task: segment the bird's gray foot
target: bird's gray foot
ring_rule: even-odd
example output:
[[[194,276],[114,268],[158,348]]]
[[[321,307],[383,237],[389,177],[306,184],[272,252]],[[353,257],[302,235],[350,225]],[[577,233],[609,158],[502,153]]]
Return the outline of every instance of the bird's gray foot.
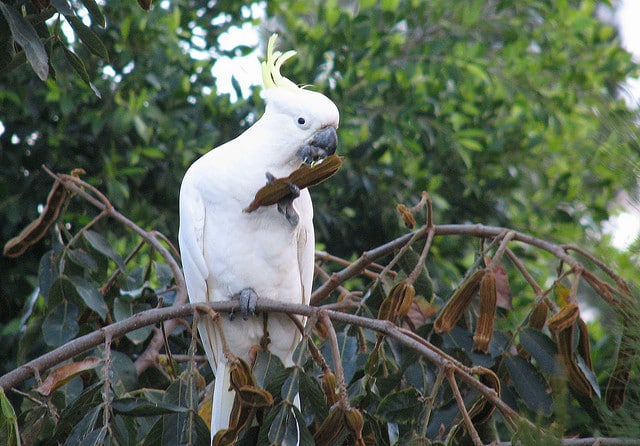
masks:
[[[247,320],[249,313],[255,316],[256,314],[256,308],[257,300],[258,296],[252,288],[244,288],[241,292],[236,294],[232,297],[239,300],[240,308],[243,320]],[[232,311],[229,316],[232,321],[235,317],[235,313]]]
[[[300,196],[300,190],[298,186],[290,182],[285,183],[289,187],[290,191],[289,195],[288,195],[277,202],[277,208],[280,213],[284,215],[289,224],[293,226],[297,225],[299,221],[299,216],[293,207],[293,201]],[[276,179],[270,172],[266,172],[267,181],[269,185]]]

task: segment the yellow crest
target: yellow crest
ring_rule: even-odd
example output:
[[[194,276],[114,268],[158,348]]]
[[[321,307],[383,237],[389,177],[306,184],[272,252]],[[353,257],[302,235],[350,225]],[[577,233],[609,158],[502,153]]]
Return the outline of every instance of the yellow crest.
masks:
[[[298,90],[297,85],[285,77],[281,75],[280,68],[287,60],[295,56],[296,52],[292,50],[283,53],[279,51],[274,51],[275,42],[277,38],[277,34],[274,33],[270,38],[268,42],[266,56],[265,60],[261,64],[264,88],[283,87],[290,89]]]

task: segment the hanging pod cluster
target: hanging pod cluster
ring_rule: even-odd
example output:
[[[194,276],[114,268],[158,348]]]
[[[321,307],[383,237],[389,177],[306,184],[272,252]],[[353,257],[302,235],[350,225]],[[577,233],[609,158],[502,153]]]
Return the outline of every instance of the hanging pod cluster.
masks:
[[[329,413],[320,426],[314,435],[314,444],[320,446],[326,446],[334,444],[340,437],[347,428],[355,440],[353,444],[357,446],[364,446],[365,442],[362,436],[362,432],[364,425],[364,419],[362,414],[358,409],[351,407],[345,407],[338,403],[331,407]]]
[[[586,325],[580,317],[578,305],[573,302],[569,302],[560,309],[555,315],[548,319],[547,324],[550,331],[555,335],[556,339],[559,358],[567,376],[569,386],[573,392],[582,397],[591,397],[596,389],[578,362],[582,360],[588,369],[592,371],[592,366],[588,332]],[[576,343],[576,334],[578,338]]]
[[[464,282],[459,286],[441,311],[434,323],[434,328],[437,333],[447,333],[455,326],[470,304],[475,295],[479,293],[479,313],[475,332],[473,337],[474,343],[473,349],[484,353],[488,352],[493,332],[497,300],[497,293],[495,272],[491,268],[477,270]]]
[[[406,315],[411,307],[415,297],[415,287],[404,280],[395,285],[390,291],[385,299],[381,303],[378,313],[378,319],[395,322],[398,318]]]
[[[272,406],[274,401],[272,395],[267,391],[258,387],[254,376],[248,363],[240,358],[236,358],[232,363],[230,369],[230,376],[231,388],[236,391],[236,394],[230,417],[230,421],[229,428],[219,431],[215,436],[212,443],[213,446],[223,446],[235,444],[239,433],[245,428],[248,427],[253,419],[256,410]]]

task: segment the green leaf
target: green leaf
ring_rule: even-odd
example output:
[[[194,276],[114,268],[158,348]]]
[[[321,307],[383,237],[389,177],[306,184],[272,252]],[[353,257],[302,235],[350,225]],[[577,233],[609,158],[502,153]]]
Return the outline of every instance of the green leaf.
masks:
[[[195,383],[195,375],[186,370],[168,388],[163,398],[164,403],[181,406],[190,409],[182,413],[176,413],[162,416],[152,428],[145,440],[144,445],[155,446],[159,444],[165,445],[184,444],[188,443],[199,446],[210,446],[210,436],[209,431],[203,421],[197,414],[197,408],[198,398]]]
[[[63,51],[66,58],[69,63],[73,69],[80,77],[92,90],[97,97],[101,99],[101,94],[95,85],[91,81],[88,73],[85,66],[84,62],[72,51],[68,48],[62,44]]]
[[[20,446],[20,434],[16,414],[10,402],[6,396],[3,389],[0,387],[0,438],[6,446]]]
[[[130,317],[139,312],[149,309],[150,305],[133,300],[121,298],[115,298],[113,309],[113,313],[116,321],[121,321]],[[125,336],[135,344],[139,344],[145,341],[153,331],[153,326],[147,326],[130,332]]]
[[[105,28],[106,24],[105,18],[100,8],[97,3],[93,0],[81,0],[82,3],[86,8],[90,15],[92,20],[100,27]]]
[[[112,259],[117,265],[121,272],[126,273],[126,266],[123,261],[121,257],[117,254],[102,235],[96,232],[89,230],[83,232],[83,236],[91,246],[99,252],[108,257]]]
[[[299,373],[300,389],[300,396],[303,408],[315,414],[316,418],[320,420],[324,419],[328,414],[328,410],[324,394],[319,382],[307,373]]]
[[[77,265],[82,267],[87,270],[91,272],[95,271],[98,267],[97,263],[90,254],[83,249],[70,249],[66,251],[67,255],[71,261]]]
[[[111,350],[111,370],[113,375],[111,379],[113,389],[121,394],[139,388],[137,371],[132,359],[126,354],[116,350]]]
[[[64,446],[77,446],[94,445],[96,446],[104,444],[104,439],[106,435],[106,429],[96,428],[98,426],[101,419],[100,415],[104,406],[101,404],[89,410],[79,423],[74,426],[70,434],[65,441]]]
[[[275,417],[270,425],[268,433],[268,437],[270,444],[296,444],[298,439],[298,425],[297,420],[292,411],[292,406],[283,401],[275,408],[276,412]]]
[[[592,370],[588,366],[585,361],[583,357],[579,355],[575,355],[576,362],[583,374],[587,379],[592,389],[599,399],[601,397],[601,393],[597,378]]]
[[[115,400],[111,404],[113,411],[119,414],[137,417],[144,416],[156,416],[174,413],[185,413],[188,409],[184,407],[172,404],[161,402],[153,402],[140,398],[127,397]]]
[[[77,306],[72,303],[65,301],[57,306],[48,314],[43,323],[42,328],[44,339],[47,344],[53,347],[57,347],[62,345],[75,337],[79,330],[78,321],[77,323],[78,313]]]
[[[99,37],[76,16],[70,15],[64,15],[67,21],[80,39],[91,52],[108,62],[109,60],[108,52],[105,46]]]
[[[57,258],[53,251],[48,251],[41,258],[38,270],[38,278],[40,291],[46,302],[48,302],[50,290],[53,284],[59,277]]]
[[[56,10],[61,14],[66,15],[72,15],[74,14],[67,0],[51,0],[51,5],[53,5]]]
[[[379,404],[375,414],[387,422],[404,424],[413,422],[419,414],[421,410],[421,404],[419,400],[421,396],[419,392],[411,387],[397,392],[392,393],[384,398]]]
[[[552,406],[552,400],[548,391],[548,386],[543,377],[537,369],[522,357],[509,355],[505,358],[504,362],[511,378],[511,382],[527,407],[537,413],[541,413],[546,416],[551,414]]]
[[[557,360],[557,349],[555,343],[546,335],[540,331],[530,327],[525,327],[520,332],[519,338],[522,346],[526,351],[530,353],[537,363],[542,372],[552,374],[557,374],[561,373],[561,366]]]
[[[157,281],[159,286],[163,288],[166,288],[170,286],[173,278],[173,273],[168,265],[164,262],[154,261],[153,263],[156,274]]]
[[[27,59],[38,76],[43,81],[48,78],[49,68],[49,62],[47,53],[34,28],[12,5],[8,5],[0,0],[0,11],[4,16],[8,23],[14,40],[23,48]]]
[[[94,408],[102,406],[102,392],[104,385],[104,381],[99,381],[86,388],[77,398],[62,411],[53,438],[63,440],[68,438],[70,433],[74,426],[78,424],[84,417],[88,413]]]
[[[106,319],[107,309],[103,296],[94,285],[82,277],[76,276],[72,276],[68,278],[73,284],[77,292],[89,309],[95,312],[104,320]]]

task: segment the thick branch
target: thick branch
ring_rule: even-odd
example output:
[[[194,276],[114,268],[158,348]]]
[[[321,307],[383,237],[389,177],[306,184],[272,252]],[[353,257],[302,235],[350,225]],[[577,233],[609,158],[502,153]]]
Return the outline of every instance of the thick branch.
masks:
[[[338,272],[332,274],[331,278],[316,290],[311,297],[311,303],[315,305],[321,302],[337,287],[349,279],[358,275],[370,264],[390,254],[405,245],[413,238],[418,239],[426,237],[431,228],[436,236],[467,236],[483,238],[494,238],[509,233],[512,241],[518,241],[548,252],[567,264],[574,270],[580,270],[584,269],[583,265],[577,260],[568,254],[566,246],[557,244],[520,232],[506,228],[473,224],[452,224],[450,225],[436,225],[432,227],[425,225],[417,230],[399,237],[381,246],[365,252],[352,264]],[[618,284],[619,288],[613,290],[617,294],[624,297],[628,294],[628,288],[620,277],[607,268],[602,270]]]
[[[72,341],[0,377],[0,386],[5,392],[33,376],[77,355],[87,351],[105,342],[107,335],[115,339],[144,326],[155,324],[171,319],[186,317],[193,314],[199,306],[206,306],[220,312],[239,311],[238,301],[204,303],[186,304],[166,308],[146,310],[124,320],[102,328]],[[485,397],[507,418],[518,419],[519,415],[499,398],[493,389],[484,385],[472,375],[447,359],[446,355],[439,354],[435,346],[426,347],[424,339],[420,342],[404,333],[394,324],[388,321],[373,319],[320,308],[265,299],[258,299],[256,310],[260,312],[278,312],[293,313],[310,317],[320,317],[319,312],[325,313],[333,320],[370,329],[381,333],[414,350],[439,367],[452,367],[458,377]]]

